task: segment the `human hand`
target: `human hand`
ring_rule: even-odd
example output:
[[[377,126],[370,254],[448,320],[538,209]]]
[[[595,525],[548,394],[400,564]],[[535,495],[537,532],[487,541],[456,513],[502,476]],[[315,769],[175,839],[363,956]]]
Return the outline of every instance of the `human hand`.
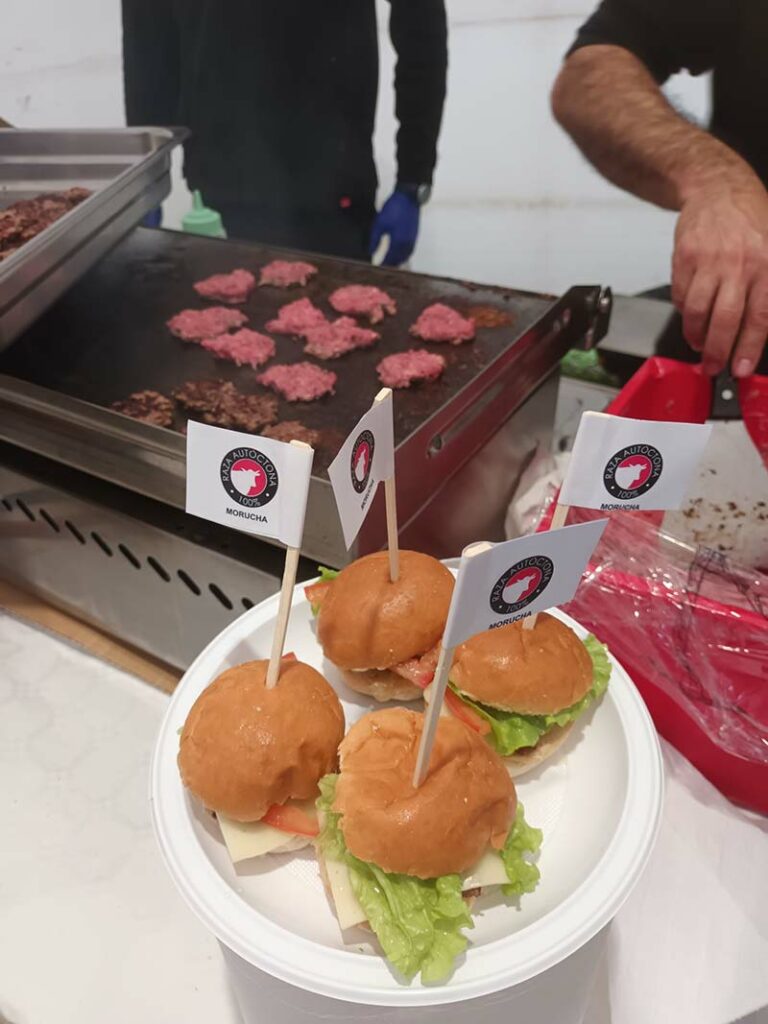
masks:
[[[716,375],[730,362],[735,377],[746,377],[753,373],[768,338],[768,192],[756,178],[737,183],[718,182],[694,192],[684,201],[675,231],[671,298],[683,317],[683,335],[694,350],[702,352],[702,364],[706,373]]]
[[[162,226],[163,215],[162,206],[157,206],[146,214],[142,220],[141,223],[143,227],[154,228],[158,228]]]
[[[399,266],[408,260],[415,248],[419,228],[420,208],[416,199],[396,188],[384,204],[375,219],[370,242],[370,255],[374,254],[385,235],[389,237],[388,249],[382,262],[384,266]]]

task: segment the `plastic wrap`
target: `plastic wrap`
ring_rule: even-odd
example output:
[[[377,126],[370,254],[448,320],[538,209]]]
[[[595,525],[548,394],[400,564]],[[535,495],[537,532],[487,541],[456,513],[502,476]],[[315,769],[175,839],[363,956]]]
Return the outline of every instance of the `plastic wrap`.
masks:
[[[608,516],[610,522],[576,596],[566,610],[603,640],[626,666],[652,713],[657,729],[730,799],[768,815],[768,574],[737,564],[719,551],[686,544],[662,531],[663,512],[625,512]],[[615,415],[674,421],[704,421],[709,414],[712,382],[695,366],[653,357],[642,366],[605,411]],[[756,376],[737,385],[746,429],[768,468],[768,378]],[[552,493],[557,475],[550,468],[545,481],[540,520],[534,529],[548,529],[553,507]],[[527,525],[536,522],[528,507],[536,482],[530,481],[531,494],[518,497]],[[602,513],[572,508],[568,523],[601,517]]]
[[[714,743],[728,753],[768,767],[768,576],[733,564],[719,552],[701,548],[695,550],[660,532],[650,517],[626,514],[612,517],[575,598],[565,610],[595,632],[634,675],[650,681],[684,709]],[[594,512],[573,512],[568,523],[596,517]]]

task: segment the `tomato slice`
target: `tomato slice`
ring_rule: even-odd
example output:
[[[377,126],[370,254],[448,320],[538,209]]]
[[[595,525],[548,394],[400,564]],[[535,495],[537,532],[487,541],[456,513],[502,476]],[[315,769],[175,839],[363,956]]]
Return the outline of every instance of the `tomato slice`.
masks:
[[[424,655],[399,664],[392,667],[392,671],[422,689],[426,689],[433,679],[439,655],[439,643]]]
[[[481,735],[487,735],[491,730],[490,724],[476,713],[473,709],[466,705],[454,691],[448,688],[445,693],[445,703],[451,713],[471,729]]]
[[[322,580],[304,587],[305,595],[310,604],[315,608],[319,607],[324,599],[331,584],[331,581],[322,581]]]
[[[289,803],[282,805],[272,805],[261,820],[265,824],[282,831],[309,837],[316,837],[319,833],[319,825],[317,819],[312,817],[300,807]]]
[[[282,654],[281,663],[296,663],[298,660],[296,654],[292,652]]]

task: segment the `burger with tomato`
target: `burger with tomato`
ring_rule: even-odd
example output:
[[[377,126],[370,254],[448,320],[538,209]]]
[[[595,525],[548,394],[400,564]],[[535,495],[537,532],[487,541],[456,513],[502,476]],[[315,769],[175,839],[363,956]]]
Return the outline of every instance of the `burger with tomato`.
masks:
[[[440,642],[447,617],[454,585],[453,574],[434,557],[403,549],[400,553],[399,578],[393,583],[390,578],[388,553],[379,552],[362,557],[338,572],[321,568],[321,580],[304,589],[317,618],[317,636],[326,657],[337,667],[350,687],[379,701],[418,699],[435,672]]]
[[[420,713],[403,708],[386,708],[369,713],[352,726],[340,747],[340,771],[320,780],[321,795],[317,804],[322,826],[317,842],[321,870],[342,931],[362,926],[374,931],[385,957],[401,977],[410,978],[420,973],[423,983],[441,982],[452,972],[456,959],[468,945],[464,930],[472,927],[471,902],[483,890],[495,888],[501,897],[514,900],[537,887],[540,872],[532,860],[541,843],[541,832],[527,825],[512,782],[499,756],[476,734],[448,716],[439,718],[427,776],[420,787],[414,788],[412,778],[425,717]]]
[[[505,759],[512,776],[522,775],[552,755],[567,737],[574,723],[604,694],[612,670],[605,648],[592,634],[582,641],[565,623],[550,614],[540,613],[533,629],[526,629],[520,621],[477,634],[457,647],[450,673],[445,702],[446,709],[484,739]]]
[[[315,806],[319,779],[336,768],[338,746],[344,735],[344,714],[334,689],[317,671],[288,654],[282,661],[277,686],[266,688],[267,660],[251,661],[226,670],[201,693],[191,708],[181,732],[178,764],[183,784],[209,811],[214,812],[233,863],[269,853],[293,851],[310,842],[319,834]]]

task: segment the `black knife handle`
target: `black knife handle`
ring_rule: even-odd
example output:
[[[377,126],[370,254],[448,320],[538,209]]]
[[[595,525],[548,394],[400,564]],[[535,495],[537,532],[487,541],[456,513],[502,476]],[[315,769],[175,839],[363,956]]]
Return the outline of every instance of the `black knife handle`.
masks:
[[[729,370],[723,370],[713,381],[712,400],[710,414],[710,419],[717,420],[737,420],[742,419],[742,413],[739,401],[736,383]]]

